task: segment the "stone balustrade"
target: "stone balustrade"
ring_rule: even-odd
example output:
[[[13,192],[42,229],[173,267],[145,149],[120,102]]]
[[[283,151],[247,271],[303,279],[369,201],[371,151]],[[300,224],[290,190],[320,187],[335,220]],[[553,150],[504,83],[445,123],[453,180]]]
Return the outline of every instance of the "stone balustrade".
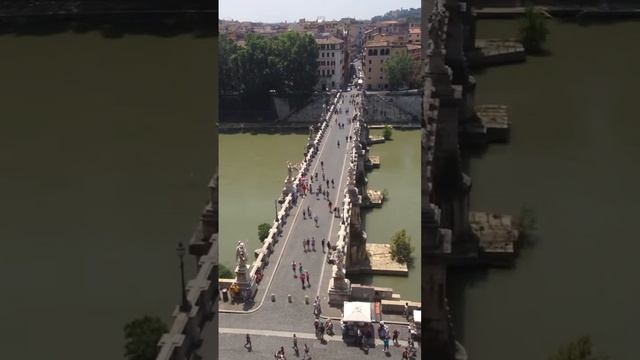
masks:
[[[158,344],[160,350],[155,360],[184,360],[189,359],[194,348],[198,346],[201,341],[200,334],[205,323],[213,316],[218,298],[218,281],[217,277],[218,255],[218,246],[211,246],[207,254],[199,258],[199,269],[196,277],[188,282],[186,288],[188,302],[191,306],[189,313],[181,312],[177,305],[173,313],[174,320],[168,333],[163,334]]]

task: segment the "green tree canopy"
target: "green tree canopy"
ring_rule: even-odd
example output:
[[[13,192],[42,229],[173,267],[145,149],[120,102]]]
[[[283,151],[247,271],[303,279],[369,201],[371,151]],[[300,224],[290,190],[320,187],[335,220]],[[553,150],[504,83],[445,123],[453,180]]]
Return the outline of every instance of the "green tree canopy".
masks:
[[[219,89],[220,93],[236,92],[240,90],[238,74],[239,65],[238,62],[238,57],[239,47],[229,38],[225,35],[220,35],[219,40],[218,52],[219,70]]]
[[[390,140],[392,136],[392,131],[393,133],[391,126],[387,125],[385,125],[383,131],[383,136],[385,140]]]
[[[262,242],[268,237],[271,226],[267,223],[263,223],[258,226],[258,236],[260,241]]]
[[[219,264],[218,277],[218,278],[229,279],[233,279],[235,278],[235,274],[227,267],[223,264]]]
[[[387,76],[391,90],[396,90],[401,87],[406,86],[411,86],[417,69],[418,63],[407,54],[403,53],[404,54],[394,54],[387,59],[384,64],[384,70],[387,74]]]
[[[403,264],[405,263],[410,267],[413,263],[412,251],[413,253],[414,249],[411,243],[411,237],[407,234],[405,229],[402,230],[394,234],[391,239],[391,253],[392,259],[397,261]]]
[[[162,335],[168,331],[167,327],[160,318],[146,315],[128,323],[124,326],[125,346],[125,356],[130,360],[154,360],[159,352],[158,343]]]
[[[548,358],[550,360],[605,360],[609,357],[597,357],[592,354],[592,342],[590,336],[580,336],[577,340],[573,341],[566,345],[560,347],[556,353]]]
[[[244,48],[231,43],[230,39],[221,36],[219,51],[220,86],[221,92],[238,91],[246,98],[265,98],[271,89],[283,93],[308,95],[312,93],[318,79],[318,67],[317,62],[318,50],[313,35],[296,32],[287,32],[274,37],[266,37],[255,34],[246,35]]]
[[[539,11],[534,8],[532,4],[529,4],[525,12],[525,16],[520,25],[520,32],[521,40],[527,52],[532,53],[538,53],[542,51],[542,47],[546,39],[549,32],[544,15]]]

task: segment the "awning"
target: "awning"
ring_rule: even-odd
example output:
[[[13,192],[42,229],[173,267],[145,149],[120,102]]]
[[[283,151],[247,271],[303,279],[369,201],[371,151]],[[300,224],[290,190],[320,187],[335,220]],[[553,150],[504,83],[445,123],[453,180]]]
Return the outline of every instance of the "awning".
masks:
[[[413,310],[413,314],[414,322],[417,323],[421,323],[421,310]]]
[[[369,323],[375,320],[375,312],[373,303],[365,302],[348,302],[344,301],[344,310],[343,321],[348,322],[365,322]]]

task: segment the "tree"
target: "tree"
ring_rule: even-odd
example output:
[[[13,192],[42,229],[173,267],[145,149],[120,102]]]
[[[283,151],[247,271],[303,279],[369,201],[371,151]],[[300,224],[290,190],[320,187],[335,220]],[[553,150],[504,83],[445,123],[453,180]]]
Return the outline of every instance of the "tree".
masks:
[[[233,279],[235,278],[235,274],[228,268],[223,264],[219,264],[219,269],[218,274],[219,272],[218,278],[229,279]]]
[[[260,241],[262,242],[268,237],[271,226],[267,223],[263,223],[258,226],[258,236]]]
[[[520,29],[521,40],[527,52],[532,53],[540,53],[542,50],[542,46],[546,39],[549,32],[544,15],[539,11],[534,8],[532,4],[529,4],[525,12],[525,16],[521,23]]]
[[[396,90],[401,87],[407,86],[411,83],[417,67],[417,62],[405,53],[400,54],[396,54],[389,57],[384,64],[384,71],[387,73],[387,77],[389,81],[389,85],[392,90]]]
[[[253,102],[258,102],[268,97],[270,90],[275,90],[280,93],[311,95],[318,79],[318,66],[317,62],[318,50],[313,36],[296,32],[286,32],[275,37],[269,38],[260,35],[250,34],[245,37],[245,47],[234,46],[228,38],[221,39],[219,50],[220,89],[226,91],[239,91],[245,99],[249,99]]]
[[[128,323],[124,326],[125,344],[125,356],[130,360],[154,360],[159,352],[158,343],[162,335],[168,331],[168,328],[160,318],[146,315]]]
[[[402,230],[393,235],[391,239],[391,253],[392,259],[397,261],[402,264],[406,263],[410,267],[413,263],[413,258],[411,255],[414,250],[413,246],[411,244],[411,237],[407,235],[406,230],[402,228]]]
[[[383,131],[383,136],[385,140],[390,140],[392,136],[392,130],[391,126],[387,125],[385,125]]]
[[[238,74],[239,66],[238,59],[239,47],[227,36],[223,34],[219,38],[219,45],[218,50],[219,54],[218,58],[219,64],[219,89],[220,93],[236,91],[240,90]]]
[[[605,360],[609,357],[597,357],[592,355],[592,344],[591,340],[589,336],[580,336],[577,340],[573,341],[566,345],[559,348],[556,354],[553,355],[548,358],[550,360]]]

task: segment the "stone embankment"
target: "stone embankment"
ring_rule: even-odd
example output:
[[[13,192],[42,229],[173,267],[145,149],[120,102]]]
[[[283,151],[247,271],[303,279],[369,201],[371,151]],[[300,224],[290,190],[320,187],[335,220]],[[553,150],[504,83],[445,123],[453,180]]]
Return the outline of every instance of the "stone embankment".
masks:
[[[505,64],[522,62],[526,61],[526,53],[522,43],[514,39],[478,39],[475,43],[475,50],[469,54],[469,58],[468,60],[471,67],[480,67]]]

